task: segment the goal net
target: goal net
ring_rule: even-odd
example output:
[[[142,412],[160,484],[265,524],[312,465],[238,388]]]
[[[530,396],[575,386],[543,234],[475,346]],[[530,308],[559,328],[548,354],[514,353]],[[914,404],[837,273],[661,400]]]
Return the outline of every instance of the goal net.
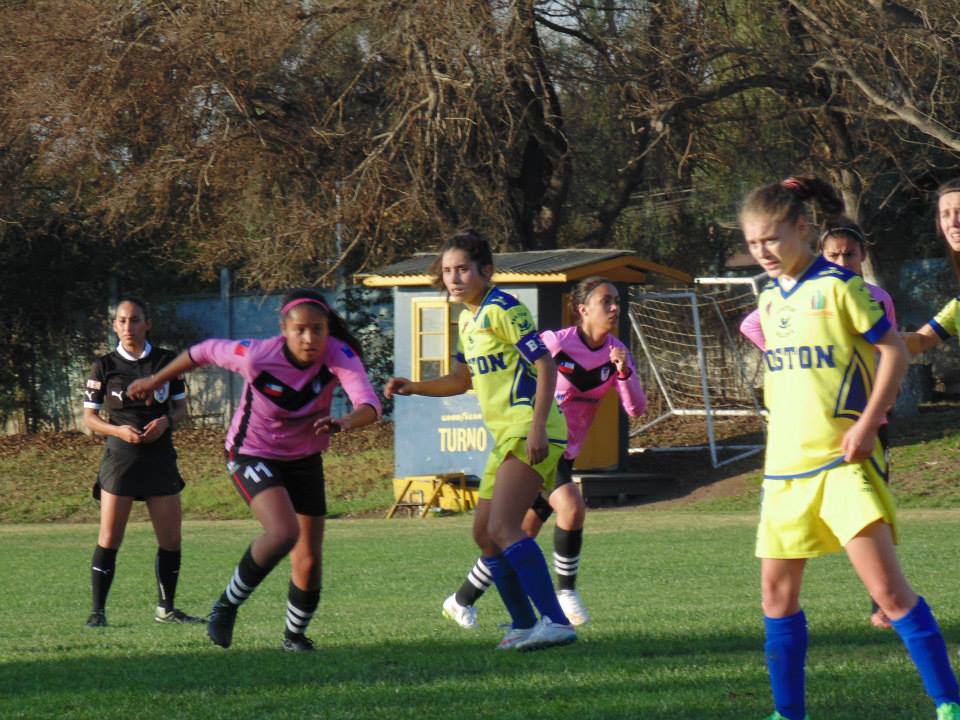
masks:
[[[694,289],[648,292],[635,288],[631,291],[629,317],[632,328],[631,346],[648,398],[648,410],[644,423],[631,428],[631,453],[653,451],[709,451],[713,466],[718,467],[762,451],[764,426],[758,389],[763,380],[760,352],[738,332],[741,320],[756,307],[758,278],[697,278]],[[684,431],[654,432],[653,428],[673,418],[686,418]],[[745,436],[753,442],[737,441]]]

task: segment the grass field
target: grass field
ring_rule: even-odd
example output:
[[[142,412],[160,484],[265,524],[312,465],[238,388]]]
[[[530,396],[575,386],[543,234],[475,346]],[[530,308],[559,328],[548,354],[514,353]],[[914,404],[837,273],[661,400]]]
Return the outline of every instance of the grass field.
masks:
[[[653,512],[631,509],[590,513],[580,588],[594,616],[574,646],[526,655],[494,651],[504,614],[495,595],[481,600],[480,629],[469,633],[440,618],[439,602],[457,587],[473,560],[468,517],[433,518],[425,521],[332,520],[328,530],[324,596],[310,633],[320,650],[307,656],[280,652],[288,566],[281,565],[241,610],[233,647],[225,652],[208,642],[202,626],[159,626],[152,622],[154,542],[148,524],[136,523],[129,528],[109,604],[110,628],[92,631],[83,627],[89,604],[89,560],[97,530],[89,524],[0,526],[0,718],[354,718],[394,720],[400,718],[577,718],[758,720],[771,710],[763,656],[756,560],[752,556],[755,513]],[[868,601],[843,556],[812,562],[804,594],[811,632],[808,676],[810,711],[814,720],[933,718],[932,709],[897,637],[867,626]],[[905,539],[900,552],[910,579],[930,599],[954,653],[960,633],[960,604],[956,600],[956,558],[960,555],[959,510],[912,510],[901,514]],[[250,521],[192,522],[185,526],[185,553],[178,604],[188,611],[206,612],[257,527]]]

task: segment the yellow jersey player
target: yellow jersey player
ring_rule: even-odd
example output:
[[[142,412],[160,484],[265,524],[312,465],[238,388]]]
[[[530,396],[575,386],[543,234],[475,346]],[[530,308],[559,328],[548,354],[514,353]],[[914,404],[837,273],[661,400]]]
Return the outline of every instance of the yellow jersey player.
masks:
[[[532,650],[573,643],[577,634],[558,602],[540,546],[522,530],[523,517],[540,491],[553,489],[559,461],[567,445],[567,428],[553,398],[556,382],[556,365],[540,338],[527,307],[492,284],[493,258],[488,242],[473,231],[464,231],[446,240],[434,269],[452,301],[465,305],[460,317],[457,359],[451,374],[440,378],[416,382],[400,377],[390,378],[385,389],[386,398],[416,394],[437,397],[461,394],[473,387],[477,395],[484,421],[495,440],[482,476],[473,534],[511,618],[511,625],[498,647],[502,649]],[[537,620],[531,601],[542,616]]]
[[[960,719],[960,691],[950,665],[943,638],[927,603],[916,594],[903,575],[894,548],[896,525],[893,501],[882,479],[886,471],[882,450],[876,441],[877,430],[893,401],[907,365],[904,343],[858,276],[813,254],[810,244],[812,225],[804,203],[813,200],[828,219],[842,213],[842,201],[831,186],[815,177],[797,177],[753,190],[745,200],[739,217],[750,252],[771,278],[758,300],[766,346],[764,387],[770,422],[756,554],[761,558],[761,581],[767,663],[775,709],[769,720],[804,720],[807,625],[798,599],[806,560],[843,549],[873,598],[886,613],[908,650],[937,709],[937,720]]]
[[[948,258],[958,279],[960,279],[960,179],[944,183],[937,191],[937,229],[946,242]],[[904,338],[911,353],[916,354],[929,350],[944,340],[960,334],[960,295],[946,304],[942,310],[916,333],[905,333]]]

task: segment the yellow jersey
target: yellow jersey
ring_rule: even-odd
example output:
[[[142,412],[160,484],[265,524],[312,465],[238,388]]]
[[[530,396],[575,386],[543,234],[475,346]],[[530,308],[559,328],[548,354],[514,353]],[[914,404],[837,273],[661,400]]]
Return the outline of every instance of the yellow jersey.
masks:
[[[468,366],[485,423],[497,444],[508,438],[527,436],[532,422],[537,382],[536,368],[533,363],[548,352],[540,337],[529,310],[514,297],[491,285],[476,312],[464,308],[458,319],[459,334],[456,359]],[[549,442],[566,445],[567,425],[552,397],[546,429]]]
[[[960,295],[947,303],[941,311],[928,323],[942,340],[946,340],[953,336],[957,335],[960,330]]]
[[[766,340],[764,388],[765,403],[770,413],[765,468],[765,479],[789,479],[813,475],[843,462],[842,437],[859,418],[873,389],[877,354],[873,346],[891,327],[882,307],[872,296],[861,277],[818,256],[790,290],[784,290],[776,279],[765,285],[758,299],[763,333]],[[882,450],[878,444],[872,460],[882,476],[887,476]]]

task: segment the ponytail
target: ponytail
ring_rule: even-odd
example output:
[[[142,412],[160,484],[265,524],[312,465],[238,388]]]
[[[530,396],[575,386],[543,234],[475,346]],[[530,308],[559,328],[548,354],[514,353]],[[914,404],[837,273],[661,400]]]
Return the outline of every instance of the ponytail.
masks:
[[[844,210],[843,201],[832,185],[813,175],[789,177],[781,182],[762,186],[753,190],[746,196],[740,211],[741,218],[747,215],[762,215],[778,222],[785,221],[793,223],[806,214],[805,203],[812,202],[828,223],[841,216]]]

